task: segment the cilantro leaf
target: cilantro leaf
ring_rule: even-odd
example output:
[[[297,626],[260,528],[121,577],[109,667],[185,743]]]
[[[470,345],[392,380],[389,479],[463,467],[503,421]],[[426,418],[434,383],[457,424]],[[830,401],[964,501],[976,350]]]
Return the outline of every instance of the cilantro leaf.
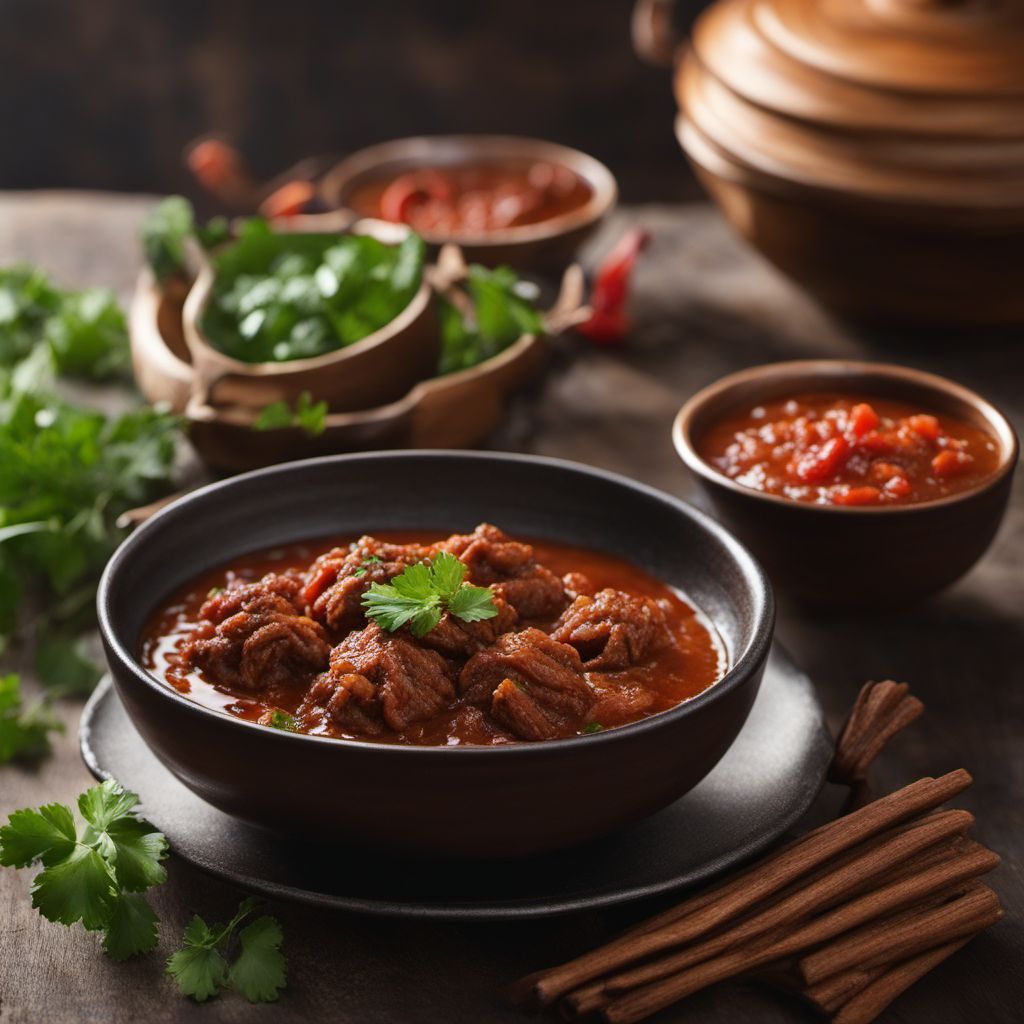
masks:
[[[106,926],[103,947],[113,960],[122,961],[134,955],[152,950],[157,945],[157,917],[144,896],[138,893],[124,893],[115,903]]]
[[[228,968],[223,956],[216,948],[217,938],[198,915],[194,915],[183,935],[184,947],[171,955],[167,962],[166,972],[173,977],[182,993],[200,1002],[217,994],[227,979]]]
[[[63,731],[64,725],[55,715],[50,705],[44,700],[28,706],[24,706],[19,677],[15,674],[0,676],[0,764],[19,758],[32,758],[40,756],[49,750],[49,733]]]
[[[49,804],[36,809],[22,809],[11,814],[7,825],[0,828],[0,864],[19,868],[27,866],[38,859],[46,865],[61,860],[70,853],[76,842],[76,832],[73,816],[66,806],[59,804]]]
[[[32,880],[32,903],[47,919],[68,925],[80,922],[86,929],[104,932],[104,949],[116,960],[153,948],[156,942],[156,916],[140,892],[167,879],[160,861],[168,853],[165,838],[135,813],[139,798],[110,779],[80,795],[78,805],[83,821],[77,825],[70,808],[59,804],[15,811],[0,831],[0,865],[24,867],[39,861],[44,867]]]
[[[481,621],[495,617],[499,613],[493,602],[493,594],[489,589],[469,585],[465,585],[458,589],[448,602],[448,609],[451,614],[467,622]]]
[[[251,1002],[268,1002],[276,1000],[280,990],[286,983],[286,961],[279,948],[283,938],[281,927],[274,917],[264,916],[257,919],[240,932],[239,938],[241,951],[229,972],[229,983]]]
[[[498,615],[491,590],[463,583],[467,566],[448,552],[440,552],[433,557],[429,566],[421,562],[409,566],[387,584],[371,583],[363,595],[362,603],[367,615],[384,629],[393,632],[408,624],[411,632],[419,639],[439,624],[445,611],[467,622],[481,621]]]
[[[282,940],[281,928],[276,919],[268,916],[261,917],[242,930],[239,936],[240,950],[234,963],[229,968],[227,959],[235,930],[258,903],[250,897],[241,903],[234,917],[228,924],[210,926],[197,915],[193,916],[183,935],[183,947],[168,958],[166,970],[174,979],[183,993],[201,1002],[217,994],[228,984],[252,1002],[274,1001],[286,980],[285,959],[279,948]]]
[[[194,211],[190,202],[181,196],[170,196],[159,202],[149,213],[141,226],[140,235],[145,259],[159,282],[171,276],[185,272],[186,242],[195,229]]]
[[[431,583],[442,598],[447,601],[453,596],[462,584],[467,571],[467,566],[457,558],[449,552],[442,552],[437,554],[433,560],[430,569]]]
[[[546,331],[542,315],[534,303],[534,290],[529,282],[521,281],[509,267],[498,267],[492,270],[473,264],[469,269],[467,288],[472,308],[465,313],[444,298],[440,300],[441,353],[437,372],[442,375],[473,367],[503,351],[525,334],[543,335]]]
[[[284,401],[273,402],[264,407],[251,427],[258,431],[265,431],[295,427],[302,429],[310,437],[316,437],[323,433],[326,428],[326,419],[328,412],[328,404],[325,400],[314,403],[310,391],[303,391],[299,396],[294,410]]]
[[[32,887],[32,904],[46,919],[69,925],[81,920],[86,930],[100,930],[105,928],[117,897],[117,891],[109,864],[93,847],[76,844],[65,858],[53,862],[35,877]]]

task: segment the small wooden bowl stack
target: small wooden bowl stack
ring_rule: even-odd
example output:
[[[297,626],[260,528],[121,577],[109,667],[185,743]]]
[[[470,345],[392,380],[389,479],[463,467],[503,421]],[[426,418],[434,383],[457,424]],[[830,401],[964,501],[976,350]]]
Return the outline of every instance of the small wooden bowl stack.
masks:
[[[1018,279],[1024,256],[1024,5],[1015,0],[721,0],[698,18],[689,48],[680,48],[674,88],[681,111],[676,132],[701,181],[739,233],[823,303],[860,320],[966,326],[1024,322],[1024,291]],[[671,51],[667,0],[639,0],[633,37],[652,59]]]
[[[501,352],[471,368],[436,377],[440,339],[435,307],[438,296],[460,284],[468,270],[457,246],[443,247],[436,263],[424,269],[424,282],[405,310],[380,330],[353,345],[314,358],[278,363],[243,363],[218,352],[204,337],[199,323],[213,284],[213,268],[202,258],[194,281],[175,279],[159,284],[147,269],[140,275],[129,316],[133,370],[140,389],[149,402],[163,403],[186,418],[192,443],[205,463],[217,471],[237,472],[300,458],[379,448],[457,448],[475,446],[501,423],[510,396],[527,384],[543,366],[548,356],[547,336],[526,333]],[[253,429],[263,407],[279,400],[292,405],[303,391],[330,404],[323,432],[312,437],[297,426],[266,430]],[[582,270],[574,263],[565,272],[557,299],[544,316],[548,336],[555,336],[587,315]],[[405,227],[375,221],[359,221],[351,227],[388,241]],[[318,232],[326,228],[323,217],[309,218]]]

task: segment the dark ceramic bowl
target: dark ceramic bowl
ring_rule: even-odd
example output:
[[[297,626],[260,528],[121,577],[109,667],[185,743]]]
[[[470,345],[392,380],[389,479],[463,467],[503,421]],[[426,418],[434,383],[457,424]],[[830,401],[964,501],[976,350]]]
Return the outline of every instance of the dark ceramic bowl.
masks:
[[[672,431],[677,452],[704,489],[718,518],[746,543],[763,564],[775,588],[809,604],[842,608],[883,608],[919,599],[946,587],[966,573],[987,550],[1004,516],[1018,454],[1018,441],[1008,420],[980,395],[945,378],[896,365],[838,360],[784,362],[760,366],[727,376],[694,395],[679,412]],[[1000,461],[993,475],[972,489],[942,499],[905,506],[853,507],[808,504],[746,488],[720,473],[698,454],[697,443],[708,428],[730,414],[799,393],[818,391],[847,392],[908,402],[925,411],[953,416],[989,433],[999,444]]]
[[[259,470],[191,493],[145,522],[114,554],[99,585],[98,612],[107,658],[121,699],[138,730],[162,762],[195,793],[229,814],[273,829],[411,853],[445,856],[510,856],[547,851],[597,837],[654,812],[680,797],[709,772],[735,739],[755,698],[771,641],[774,611],[771,591],[757,563],[725,530],[683,502],[625,479],[566,462],[524,456],[434,451],[337,456]],[[147,619],[168,594],[208,568],[250,551],[328,534],[394,529],[468,530],[481,521],[493,521],[514,534],[588,546],[627,558],[687,593],[718,627],[731,667],[721,681],[689,702],[638,723],[579,738],[484,748],[410,747],[279,732],[202,707],[150,675],[135,658]]]

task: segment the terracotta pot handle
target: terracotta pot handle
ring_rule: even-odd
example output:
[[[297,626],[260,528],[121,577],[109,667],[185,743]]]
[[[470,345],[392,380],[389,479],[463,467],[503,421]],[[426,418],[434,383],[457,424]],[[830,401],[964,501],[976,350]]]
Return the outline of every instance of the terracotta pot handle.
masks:
[[[673,65],[676,51],[681,41],[673,27],[673,16],[674,0],[636,0],[632,13],[631,28],[633,47],[638,56],[648,63],[658,66],[669,67]]]

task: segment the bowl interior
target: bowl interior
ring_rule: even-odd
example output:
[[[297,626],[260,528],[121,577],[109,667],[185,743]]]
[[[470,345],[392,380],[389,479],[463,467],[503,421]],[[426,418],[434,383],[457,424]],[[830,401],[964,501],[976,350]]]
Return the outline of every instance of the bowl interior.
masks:
[[[472,235],[421,232],[431,244],[446,241],[477,247],[553,237],[596,220],[609,210],[617,198],[617,184],[606,166],[583,152],[546,141],[512,136],[456,135],[415,137],[379,144],[359,151],[341,162],[324,177],[321,188],[325,202],[332,207],[344,207],[352,193],[366,183],[426,165],[453,166],[480,160],[545,160],[569,168],[590,186],[593,195],[582,207],[537,223]]]
[[[527,456],[464,453],[399,452],[319,458],[254,472],[196,491],[154,516],[124,543],[107,566],[98,595],[100,622],[111,652],[138,678],[176,700],[186,700],[145,672],[136,661],[140,636],[150,615],[168,594],[203,571],[249,551],[332,534],[394,529],[418,529],[442,534],[470,530],[481,521],[491,521],[515,536],[543,538],[603,550],[631,561],[685,593],[714,623],[726,648],[730,671],[708,694],[729,685],[729,678],[765,654],[773,625],[772,592],[755,560],[723,528],[678,500],[621,478],[570,463]]]
[[[696,394],[680,411],[673,431],[678,451],[689,468],[708,479],[753,496],[792,505],[791,500],[746,488],[720,473],[700,456],[697,449],[705,432],[724,417],[753,408],[760,403],[810,392],[836,392],[895,400],[919,406],[921,411],[948,415],[986,432],[998,442],[1000,457],[998,466],[990,481],[938,501],[955,501],[990,485],[1011,470],[1017,459],[1018,441],[1007,418],[977,393],[942,377],[896,365],[834,360],[784,362],[756,367],[727,376]],[[799,506],[841,513],[884,514],[901,509],[912,509],[937,503],[929,502],[906,506],[875,507]]]

